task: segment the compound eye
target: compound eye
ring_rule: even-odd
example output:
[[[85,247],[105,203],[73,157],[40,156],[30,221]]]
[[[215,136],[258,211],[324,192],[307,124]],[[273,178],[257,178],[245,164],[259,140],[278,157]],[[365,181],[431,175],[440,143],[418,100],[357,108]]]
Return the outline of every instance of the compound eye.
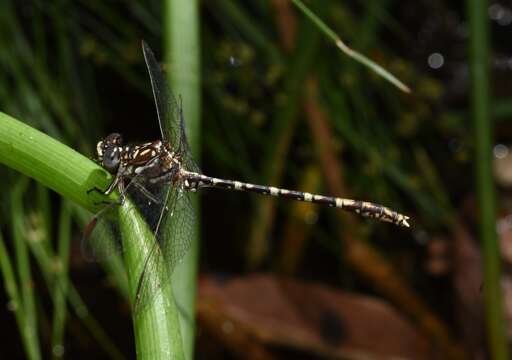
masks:
[[[102,166],[107,170],[112,173],[116,172],[120,162],[120,152],[118,147],[110,147],[112,148],[105,149],[104,152],[102,162]]]

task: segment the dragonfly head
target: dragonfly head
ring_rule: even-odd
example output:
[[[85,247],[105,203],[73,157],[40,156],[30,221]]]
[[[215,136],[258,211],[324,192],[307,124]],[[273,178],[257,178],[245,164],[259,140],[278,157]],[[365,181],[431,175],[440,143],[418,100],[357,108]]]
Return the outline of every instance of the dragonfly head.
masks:
[[[99,163],[108,171],[111,173],[115,173],[119,166],[121,157],[122,149],[122,138],[120,134],[116,133],[112,133],[98,143],[96,149]]]

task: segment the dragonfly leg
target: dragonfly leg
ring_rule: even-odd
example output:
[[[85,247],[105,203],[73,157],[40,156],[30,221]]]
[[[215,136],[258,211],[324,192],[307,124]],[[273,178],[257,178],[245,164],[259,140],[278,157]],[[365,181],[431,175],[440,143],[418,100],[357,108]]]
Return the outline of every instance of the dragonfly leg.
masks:
[[[140,183],[134,182],[134,186],[146,197],[152,202],[156,204],[160,204],[161,202],[156,198],[155,198],[153,194],[149,191],[141,184]]]
[[[95,192],[99,193],[103,195],[105,194],[105,191],[95,186],[95,187],[92,188],[86,191],[87,194],[89,194],[94,191]]]
[[[117,175],[107,189],[104,191],[95,186],[91,189],[87,190],[87,194],[88,194],[94,191],[103,195],[109,195],[115,188],[117,186],[120,194],[119,199],[115,201],[110,201],[104,200],[94,203],[95,206],[101,205],[114,205],[112,204],[122,205],[124,204],[125,196],[125,189],[124,182],[122,176]]]

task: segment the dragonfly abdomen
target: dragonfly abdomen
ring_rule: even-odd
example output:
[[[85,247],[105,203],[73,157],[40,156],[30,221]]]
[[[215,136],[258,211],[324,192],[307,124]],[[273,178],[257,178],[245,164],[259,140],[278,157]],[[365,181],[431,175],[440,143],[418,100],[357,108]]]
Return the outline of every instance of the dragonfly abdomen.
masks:
[[[333,197],[268,186],[259,185],[237,181],[211,177],[197,173],[182,171],[184,177],[188,182],[191,188],[211,187],[225,189],[252,192],[264,195],[279,197],[325,205],[342,209],[357,213],[365,217],[392,223],[400,226],[409,227],[408,221],[409,217],[401,214],[386,207],[381,205],[368,202],[336,197]]]

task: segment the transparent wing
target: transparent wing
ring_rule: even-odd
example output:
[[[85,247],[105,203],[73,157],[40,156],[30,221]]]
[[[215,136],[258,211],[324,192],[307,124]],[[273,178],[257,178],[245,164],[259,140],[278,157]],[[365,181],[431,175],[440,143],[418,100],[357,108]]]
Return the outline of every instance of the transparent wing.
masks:
[[[172,274],[176,266],[184,257],[190,248],[192,240],[196,238],[196,231],[194,210],[187,192],[180,189],[175,192],[176,199],[173,212],[163,220],[157,236],[158,241],[162,243],[163,254],[167,264],[168,271]]]
[[[176,266],[183,258],[189,249],[193,238],[195,237],[195,219],[193,209],[187,194],[178,188],[173,187],[168,191],[167,198],[167,206],[164,211],[156,229],[156,240],[146,260],[140,275],[135,297],[134,312],[138,316],[154,299],[156,294],[164,289],[171,284],[171,276]]]
[[[157,111],[162,138],[170,143],[173,149],[177,149],[180,143],[180,139],[181,135],[180,130],[180,121],[181,121],[179,108],[176,99],[170,90],[168,84],[156,59],[153,52],[147,44],[142,40],[142,47],[145,60],[149,74],[153,93]]]
[[[179,150],[179,154],[181,154],[182,160],[182,164],[186,170],[194,172],[199,173],[201,172],[199,167],[193,158],[188,141],[186,135],[184,122],[183,109],[180,103],[179,113],[180,119],[180,128],[181,136]]]
[[[147,44],[142,40],[142,48],[150,79],[158,116],[159,124],[163,140],[168,141],[174,151],[182,156],[183,162],[187,170],[198,172],[199,169],[193,160],[187,140],[181,103],[178,103],[169,86],[159,64],[156,59],[153,52]]]

